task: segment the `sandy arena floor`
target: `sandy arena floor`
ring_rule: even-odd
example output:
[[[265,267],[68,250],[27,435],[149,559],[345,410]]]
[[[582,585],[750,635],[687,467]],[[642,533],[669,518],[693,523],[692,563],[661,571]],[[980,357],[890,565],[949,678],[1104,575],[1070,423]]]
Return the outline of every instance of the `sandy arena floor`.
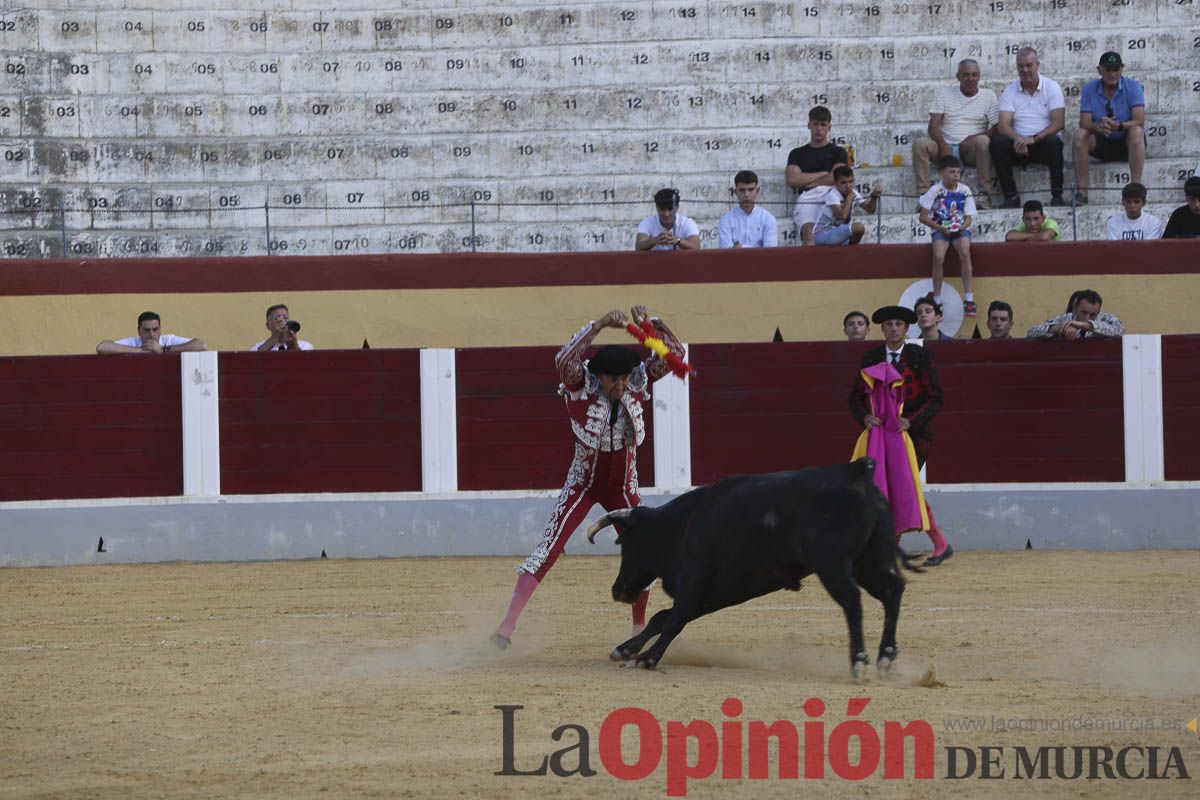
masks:
[[[725,722],[720,703],[733,695],[745,704],[739,720],[807,720],[802,703],[811,696],[826,701],[827,734],[845,720],[847,697],[871,697],[863,716],[881,731],[884,720],[931,722],[936,739],[935,780],[884,780],[881,769],[861,783],[828,774],[823,782],[770,780],[708,778],[688,783],[688,797],[791,797],[814,790],[831,797],[1197,797],[1200,778],[1200,737],[1184,727],[1200,710],[1200,552],[1102,553],[1029,552],[959,554],[942,568],[911,577],[900,625],[901,660],[896,681],[850,683],[843,616],[816,582],[711,616],[688,628],[656,672],[617,668],[605,656],[627,634],[628,610],[608,600],[616,559],[567,556],[535,595],[511,649],[500,654],[485,642],[510,597],[517,558],[162,565],[0,570],[0,797],[210,798],[217,797],[503,797],[666,796],[666,766],[638,782],[621,782],[603,770],[597,744],[602,720],[620,706],[641,706],[660,720]],[[1175,746],[1192,780],[1012,780],[1015,746],[1159,746],[1159,770]],[[553,742],[550,732],[568,722],[587,729],[593,777],[495,776],[502,764],[502,704],[525,706],[516,716],[515,767],[526,771],[579,738],[574,731]],[[948,747],[1004,746],[1005,780],[946,779]],[[879,605],[865,596],[868,642],[874,651],[882,617]],[[944,688],[922,688],[917,681],[932,664]],[[626,758],[637,758],[632,727],[626,731]],[[578,750],[563,760],[569,770],[578,765]],[[652,611],[666,600],[656,589]]]

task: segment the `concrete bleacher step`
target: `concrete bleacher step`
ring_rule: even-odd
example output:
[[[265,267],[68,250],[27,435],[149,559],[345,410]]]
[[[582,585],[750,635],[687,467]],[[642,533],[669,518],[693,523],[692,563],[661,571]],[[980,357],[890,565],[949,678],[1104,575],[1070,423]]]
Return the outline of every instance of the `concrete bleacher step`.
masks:
[[[663,3],[527,0],[519,4],[417,0],[396,8],[331,7],[325,0],[285,0],[248,9],[231,2],[42,0],[33,6],[0,9],[0,45],[6,76],[0,87],[0,257],[61,253],[65,226],[68,253],[318,252],[491,249],[607,249],[627,247],[655,188],[677,185],[708,241],[715,241],[716,220],[729,206],[732,173],[750,167],[763,178],[763,202],[790,238],[793,194],[781,180],[787,153],[807,140],[803,114],[815,103],[832,108],[834,140],[856,147],[859,185],[884,184],[882,227],[888,241],[922,240],[912,214],[917,193],[911,177],[911,142],[925,131],[929,103],[963,57],[980,61],[984,87],[999,92],[1013,77],[1014,50],[1027,43],[1040,48],[1042,71],[1065,87],[1068,143],[1077,118],[1080,88],[1094,76],[1098,53],[1116,49],[1147,90],[1150,205],[1162,217],[1180,201],[1178,187],[1200,157],[1199,15],[1194,2],[1130,0],[835,4],[698,0]],[[1093,206],[1078,215],[1078,236],[1102,236],[1102,206],[1117,208],[1128,165],[1092,165]],[[1021,193],[1030,198],[1047,185],[1046,169],[1034,166],[1016,173]],[[981,215],[980,241],[995,235],[991,215]],[[1067,143],[1067,187],[1074,183]]]

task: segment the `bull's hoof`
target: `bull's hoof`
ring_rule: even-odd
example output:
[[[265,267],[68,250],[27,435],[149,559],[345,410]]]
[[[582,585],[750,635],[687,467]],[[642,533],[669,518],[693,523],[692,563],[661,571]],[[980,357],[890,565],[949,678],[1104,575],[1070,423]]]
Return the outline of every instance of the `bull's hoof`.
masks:
[[[658,662],[653,658],[642,655],[631,659],[625,662],[624,666],[628,668],[635,668],[640,667],[646,669],[654,669]]]
[[[869,660],[868,655],[864,652],[856,654],[853,658],[851,669],[853,677],[855,681],[860,681],[865,678]]]
[[[609,659],[615,662],[622,662],[628,660],[631,654],[619,647],[618,647],[610,652]]]
[[[494,646],[500,650],[505,650],[511,645],[511,639],[496,631],[489,638],[489,640]]]
[[[878,676],[885,679],[892,677],[892,670],[898,655],[898,647],[888,647],[882,649],[881,653],[876,663],[876,671]]]

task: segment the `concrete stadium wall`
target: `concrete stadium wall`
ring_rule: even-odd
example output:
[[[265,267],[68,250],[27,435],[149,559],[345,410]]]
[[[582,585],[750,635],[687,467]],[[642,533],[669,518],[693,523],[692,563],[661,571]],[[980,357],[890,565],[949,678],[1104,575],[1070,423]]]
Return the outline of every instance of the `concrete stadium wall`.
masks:
[[[219,0],[44,1],[0,6],[0,254],[17,258],[487,251],[567,251],[627,249],[655,188],[676,185],[710,245],[736,169],[754,168],[765,182],[764,204],[790,228],[792,193],[782,184],[787,152],[806,141],[805,112],[817,102],[833,109],[835,140],[856,146],[861,184],[884,183],[883,241],[922,241],[927,229],[915,224],[909,146],[924,129],[930,100],[964,56],[979,60],[986,87],[997,90],[1014,77],[1013,54],[1026,43],[1041,50],[1042,72],[1064,84],[1069,135],[1077,121],[1078,95],[1103,50],[1118,50],[1147,91],[1149,157],[1143,182],[1152,187],[1150,210],[1164,217],[1182,199],[1178,187],[1200,161],[1200,23],[1191,0],[1006,0],[1002,3],[676,0],[665,2],[406,3],[399,9],[365,1],[336,5],[310,0],[274,0],[249,9]],[[1094,166],[1095,200],[1067,227],[1080,238],[1100,238],[1129,166]],[[976,239],[995,242],[1015,218],[997,211],[981,214]],[[1027,195],[1045,191],[1045,170],[1031,167],[1017,177]]]
[[[218,500],[194,499],[115,501],[87,504],[0,504],[0,567],[184,561],[229,561],[319,558],[323,550],[329,558],[512,556],[514,568],[535,548],[555,501],[549,494],[466,493],[455,497],[418,495],[225,497]],[[1119,484],[1019,486],[932,486],[926,495],[957,550],[1021,550],[1028,544],[1035,549],[1122,550],[1200,548],[1200,486],[1193,483],[1134,488]],[[579,532],[567,546],[567,554],[616,554],[611,535],[599,536],[593,546]],[[928,547],[925,537],[911,533],[902,543],[910,550]],[[648,491],[643,498],[654,507],[674,495]],[[97,552],[102,537],[105,552]]]

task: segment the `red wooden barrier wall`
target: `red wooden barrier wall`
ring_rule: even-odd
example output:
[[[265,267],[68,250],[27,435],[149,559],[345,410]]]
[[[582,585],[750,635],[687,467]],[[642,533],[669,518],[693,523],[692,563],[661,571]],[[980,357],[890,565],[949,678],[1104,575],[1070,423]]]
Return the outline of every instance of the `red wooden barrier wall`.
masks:
[[[931,344],[946,396],[946,408],[935,420],[936,441],[926,472],[931,483],[1113,481],[1124,481],[1124,431],[1121,339],[1074,342],[1017,340],[1012,342],[964,341]]]
[[[221,491],[226,494],[325,492],[418,491],[422,488],[421,461],[419,350],[375,350],[371,351],[318,351],[299,354],[221,353],[219,359],[221,450]]]
[[[1200,480],[1200,414],[1200,336],[1171,336],[1163,338],[1163,380],[1165,476],[1167,480]]]
[[[934,483],[1100,481],[1124,480],[1121,351],[1120,339],[1074,343],[1018,340],[1012,342],[960,341],[931,344],[946,396],[945,408],[934,421],[935,442],[926,475]],[[848,393],[866,344],[834,343],[783,343],[692,346],[690,356],[700,375],[691,385],[693,483],[704,483],[732,474],[783,469],[848,459],[860,430],[848,411]]]
[[[0,500],[26,500],[180,495],[183,490],[180,359],[174,356],[101,358],[93,355],[0,359]]]
[[[794,469],[816,463],[833,463],[848,460],[859,429],[848,411],[847,398],[851,380],[867,344],[833,343],[776,343],[690,346],[689,357],[699,376],[691,382],[692,481],[699,485],[733,474]]]
[[[233,353],[219,355],[222,483],[224,493],[415,491],[421,488],[419,355],[417,351],[317,351],[300,356]],[[980,341],[931,344],[946,393],[946,407],[934,424],[937,435],[928,478],[934,483],[1120,481],[1124,478],[1121,341],[1104,340],[1075,343],[1018,340],[1004,344]],[[179,358],[63,356],[0,359],[0,500],[178,495],[183,491]],[[693,481],[698,484],[739,472],[757,472],[845,460],[858,433],[845,400],[861,355],[871,345],[837,342],[694,345],[690,358],[699,371],[691,390]],[[463,489],[558,488],[573,451],[552,360],[555,348],[465,349],[457,353],[459,486]],[[1200,336],[1163,337],[1166,478],[1200,481],[1200,467],[1192,455],[1200,448]],[[641,483],[654,484],[652,432],[638,454]]]
[[[504,489],[541,489],[561,487],[574,454],[573,437],[563,401],[557,394],[558,378],[553,362],[558,347],[462,349],[456,353],[459,488],[463,490]],[[651,405],[645,404],[647,435],[637,457],[640,484],[653,485],[653,430]]]

